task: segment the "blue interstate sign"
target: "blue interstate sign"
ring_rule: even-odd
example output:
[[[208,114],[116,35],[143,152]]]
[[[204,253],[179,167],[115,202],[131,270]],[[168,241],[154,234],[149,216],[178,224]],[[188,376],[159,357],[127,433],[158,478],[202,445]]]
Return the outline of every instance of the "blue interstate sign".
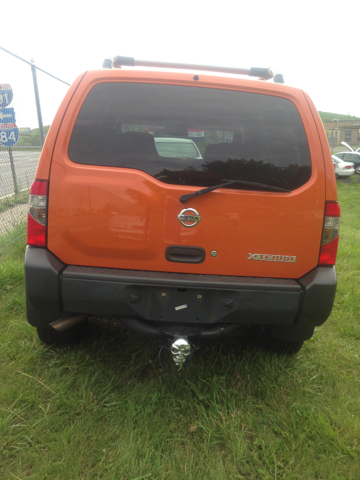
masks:
[[[5,123],[15,123],[16,121],[15,116],[15,112],[13,108],[0,108],[0,124]]]
[[[7,147],[11,147],[15,145],[17,143],[19,135],[18,130],[18,129],[15,124],[0,124],[0,142],[3,146]]]
[[[13,92],[10,85],[8,84],[0,84],[0,108],[4,108],[8,106],[11,102],[13,98]]]

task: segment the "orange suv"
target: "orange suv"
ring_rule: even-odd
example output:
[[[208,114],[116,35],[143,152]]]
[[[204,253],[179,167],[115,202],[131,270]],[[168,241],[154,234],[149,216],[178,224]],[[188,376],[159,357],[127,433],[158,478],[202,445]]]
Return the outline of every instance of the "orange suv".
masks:
[[[182,365],[194,346],[230,334],[246,325],[251,327],[265,344],[284,351],[295,352],[330,315],[336,290],[335,264],[339,234],[340,212],[330,151],[321,121],[309,96],[301,90],[284,85],[282,76],[269,69],[233,69],[139,61],[126,57],[115,57],[113,62],[105,61],[106,68],[81,74],[70,87],[57,113],[47,137],[31,191],[28,221],[28,244],[25,260],[27,315],[29,323],[36,327],[41,340],[49,343],[74,341],[83,334],[86,316],[116,316],[126,328],[159,340],[162,346],[170,348],[176,365]],[[166,138],[190,139],[202,155],[168,152],[156,148],[156,132],[167,132]]]

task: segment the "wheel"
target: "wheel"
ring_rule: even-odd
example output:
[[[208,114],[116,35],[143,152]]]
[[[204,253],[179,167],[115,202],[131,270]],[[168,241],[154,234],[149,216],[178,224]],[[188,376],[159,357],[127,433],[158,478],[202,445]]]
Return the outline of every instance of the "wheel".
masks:
[[[339,176],[336,172],[335,175],[336,179],[340,178],[339,177]]]
[[[355,172],[358,174],[360,174],[360,165],[359,165],[355,167]]]
[[[299,352],[303,345],[303,340],[291,341],[287,340],[283,340],[275,338],[271,335],[271,326],[253,325],[251,330],[253,335],[254,340],[263,348],[274,353],[280,354],[284,354],[293,355]]]
[[[85,336],[87,329],[87,322],[86,320],[81,323],[77,324],[70,328],[64,331],[60,332],[56,330],[50,326],[44,327],[37,327],[37,333],[40,340],[44,343],[50,345],[57,344],[61,344],[65,345],[78,343]]]

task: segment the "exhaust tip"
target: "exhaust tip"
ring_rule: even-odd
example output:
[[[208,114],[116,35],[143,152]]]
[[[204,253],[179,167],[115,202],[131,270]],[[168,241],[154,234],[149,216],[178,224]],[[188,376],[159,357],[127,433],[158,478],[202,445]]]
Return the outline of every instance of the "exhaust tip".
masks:
[[[50,322],[50,326],[54,328],[55,330],[59,332],[63,332],[76,325],[84,321],[85,321],[88,316],[89,315],[81,314],[72,314],[74,315],[69,315],[61,318],[51,323]]]

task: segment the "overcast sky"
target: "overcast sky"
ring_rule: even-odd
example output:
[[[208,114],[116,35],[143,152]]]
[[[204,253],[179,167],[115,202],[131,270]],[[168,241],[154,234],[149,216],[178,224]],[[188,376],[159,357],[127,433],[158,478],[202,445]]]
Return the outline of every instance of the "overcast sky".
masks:
[[[26,1],[22,0],[8,4],[2,11],[0,45],[29,61],[33,58],[39,67],[70,83],[83,71],[100,68],[104,59],[118,55],[131,56],[138,59],[239,67],[274,67],[283,73],[286,84],[300,88],[309,94],[318,110],[360,116],[360,67],[358,42],[360,27],[360,1],[307,0],[294,2],[281,0],[235,1],[157,1],[81,2],[63,0],[59,2]],[[14,95],[11,106],[15,108],[17,125],[21,127],[38,127],[30,66],[0,50],[0,83],[11,83]],[[44,126],[50,124],[68,87],[42,73],[37,72]]]

